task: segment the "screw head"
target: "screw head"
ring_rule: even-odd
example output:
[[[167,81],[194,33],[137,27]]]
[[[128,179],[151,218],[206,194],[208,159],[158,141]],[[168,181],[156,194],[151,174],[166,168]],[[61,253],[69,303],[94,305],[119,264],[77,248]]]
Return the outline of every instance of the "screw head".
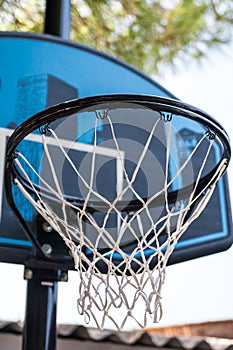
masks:
[[[29,280],[33,278],[33,271],[31,269],[27,268],[25,268],[24,273],[24,278],[27,280]]]
[[[50,255],[52,253],[53,249],[51,245],[47,243],[45,243],[42,245],[42,249],[44,253]]]
[[[49,233],[52,232],[53,228],[52,227],[47,221],[44,221],[42,225],[42,228],[44,231]]]

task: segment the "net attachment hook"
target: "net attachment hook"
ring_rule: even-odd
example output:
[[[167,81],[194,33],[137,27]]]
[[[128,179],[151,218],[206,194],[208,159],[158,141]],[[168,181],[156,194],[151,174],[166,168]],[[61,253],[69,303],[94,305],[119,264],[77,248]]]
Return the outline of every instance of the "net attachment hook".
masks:
[[[170,112],[160,112],[160,113],[162,117],[164,122],[171,122],[173,117],[173,114]]]
[[[41,126],[40,125],[39,130],[40,134],[43,134],[41,135],[48,133],[46,132],[50,131],[49,123],[46,124]]]
[[[206,134],[209,139],[210,140],[214,140],[216,137],[215,133],[210,130],[209,130],[205,132],[207,133]]]
[[[16,159],[17,157],[18,159],[19,152],[16,148],[7,158],[7,160],[12,161]]]
[[[106,118],[107,118],[108,114],[108,110],[104,110],[103,112],[99,112],[95,111],[96,117],[97,119],[101,119],[102,120]]]
[[[18,159],[19,152],[16,148],[12,153],[12,160],[16,159],[17,157]]]

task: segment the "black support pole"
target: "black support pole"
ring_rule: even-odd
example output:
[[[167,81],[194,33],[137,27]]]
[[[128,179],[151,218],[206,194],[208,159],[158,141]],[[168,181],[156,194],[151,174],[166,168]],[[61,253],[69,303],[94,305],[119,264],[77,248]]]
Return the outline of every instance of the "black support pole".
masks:
[[[71,5],[70,0],[47,0],[46,3],[46,11],[45,16],[44,33],[46,34],[50,34],[56,36],[62,37],[64,39],[69,39],[70,35],[70,21]]]
[[[53,270],[31,269],[25,268],[25,277],[27,280],[27,289],[26,310],[23,334],[23,350],[56,350],[56,323],[57,301],[58,273]]]
[[[25,279],[27,279],[27,291],[26,308],[23,335],[23,343],[22,350],[56,350],[56,339],[57,335],[56,330],[57,297],[58,281],[62,280],[61,275],[61,271],[57,269],[50,270],[50,269],[33,268],[25,267]],[[47,0],[44,25],[44,34],[48,34],[61,37],[64,39],[69,39],[70,33],[70,24],[71,0]]]

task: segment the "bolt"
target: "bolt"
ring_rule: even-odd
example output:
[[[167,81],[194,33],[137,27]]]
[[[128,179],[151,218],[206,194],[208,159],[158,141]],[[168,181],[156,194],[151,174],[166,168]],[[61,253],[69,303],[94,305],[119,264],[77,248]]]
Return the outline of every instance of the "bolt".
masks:
[[[50,233],[48,232],[52,232],[53,229],[51,225],[49,225],[49,223],[45,221],[44,221],[42,225],[42,228],[44,231]]]
[[[50,255],[52,253],[53,249],[51,245],[47,243],[46,243],[42,245],[42,249],[45,254],[49,254]]]
[[[26,268],[24,272],[24,279],[29,280],[33,278],[33,271],[31,269],[27,268]]]

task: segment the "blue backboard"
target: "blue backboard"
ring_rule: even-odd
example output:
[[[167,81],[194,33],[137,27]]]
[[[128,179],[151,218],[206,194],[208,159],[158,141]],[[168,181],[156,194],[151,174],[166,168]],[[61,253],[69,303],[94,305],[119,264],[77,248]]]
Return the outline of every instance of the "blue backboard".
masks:
[[[31,243],[26,237],[18,222],[8,208],[4,192],[4,179],[3,174],[5,149],[7,140],[15,127],[34,114],[52,105],[74,98],[106,94],[120,94],[124,93],[149,94],[166,97],[175,98],[171,93],[143,73],[121,61],[93,49],[54,37],[17,33],[1,33],[0,38],[1,55],[0,60],[0,103],[1,107],[0,122],[0,261],[24,264],[35,253]],[[178,243],[174,252],[169,262],[170,264],[195,258],[227,249],[232,243],[232,223],[227,174],[219,182],[218,186],[209,204],[198,220],[194,222]],[[183,129],[183,139],[186,147],[191,149],[193,140],[198,138],[198,133],[195,134]],[[25,220],[34,224],[33,215],[22,201]],[[29,147],[28,151],[34,156],[35,149]],[[88,139],[81,141],[86,143],[88,151]],[[80,130],[86,126],[79,125]],[[103,157],[108,155],[102,154]]]

